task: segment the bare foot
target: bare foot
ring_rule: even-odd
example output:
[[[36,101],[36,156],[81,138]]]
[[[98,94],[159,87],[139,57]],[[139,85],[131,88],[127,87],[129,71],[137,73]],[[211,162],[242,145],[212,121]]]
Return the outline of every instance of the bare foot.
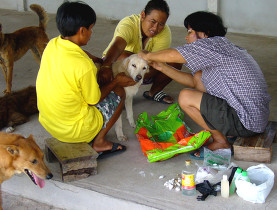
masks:
[[[215,150],[222,149],[226,149],[231,148],[230,144],[223,144],[216,142],[214,142],[210,144],[206,147],[209,149],[213,151]],[[200,152],[195,152],[194,155],[196,157],[200,157]]]
[[[200,157],[200,152],[195,152],[194,155],[196,157]]]
[[[165,102],[169,104],[171,104],[175,101],[174,100],[171,96],[167,96],[162,100]]]

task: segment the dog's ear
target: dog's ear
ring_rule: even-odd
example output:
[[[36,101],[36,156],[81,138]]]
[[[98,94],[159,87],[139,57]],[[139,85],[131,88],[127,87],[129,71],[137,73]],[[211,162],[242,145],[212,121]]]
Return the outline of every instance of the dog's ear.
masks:
[[[150,71],[150,67],[147,63],[147,68],[146,73],[148,73]]]
[[[35,140],[32,134],[31,133],[27,139],[28,140],[35,142]]]
[[[17,146],[13,145],[3,145],[4,149],[5,147],[7,151],[13,156],[15,156],[19,154],[19,150]]]
[[[125,71],[126,70],[127,72],[128,65],[130,61],[130,57],[128,57],[124,59],[122,65]]]

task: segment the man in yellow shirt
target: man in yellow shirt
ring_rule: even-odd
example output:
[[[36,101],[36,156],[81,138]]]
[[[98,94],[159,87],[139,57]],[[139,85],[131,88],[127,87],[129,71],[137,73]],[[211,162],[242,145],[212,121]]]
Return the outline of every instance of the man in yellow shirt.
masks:
[[[111,64],[117,60],[123,59],[134,53],[137,53],[142,50],[153,52],[169,48],[171,44],[171,33],[170,29],[166,24],[169,14],[169,8],[167,4],[164,0],[150,0],[147,4],[144,10],[138,15],[132,15],[121,20],[115,29],[114,36],[112,40],[106,49],[103,54],[104,59],[103,64],[99,73],[99,80],[101,85],[111,81],[112,77]],[[171,78],[160,72],[152,68],[151,68],[149,73],[144,76],[144,84],[148,84],[153,83],[151,89],[143,94],[145,98],[163,103],[173,103],[173,99],[162,91],[172,80]],[[173,67],[181,68],[181,65],[174,64]]]
[[[38,73],[36,84],[39,115],[39,121],[48,132],[54,137],[61,141],[72,143],[85,142],[90,143],[93,139],[92,146],[96,151],[105,154],[126,150],[125,146],[105,140],[105,136],[116,121],[120,115],[123,108],[125,97],[125,93],[123,87],[136,84],[131,78],[121,74],[115,78],[108,84],[99,88],[96,77],[97,73],[97,69],[94,62],[101,60],[82,50],[81,47],[87,44],[90,39],[92,33],[92,29],[96,21],[96,15],[93,9],[85,3],[77,2],[65,2],[58,9],[56,18],[57,26],[61,35],[51,40],[46,47],[42,57],[40,69]]]

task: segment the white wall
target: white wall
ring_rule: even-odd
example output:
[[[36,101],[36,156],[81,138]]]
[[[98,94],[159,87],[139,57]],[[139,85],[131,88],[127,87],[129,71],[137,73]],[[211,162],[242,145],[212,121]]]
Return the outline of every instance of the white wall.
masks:
[[[219,7],[219,12],[223,19],[225,24],[229,29],[229,31],[242,33],[253,34],[259,34],[264,35],[277,36],[277,1],[275,0],[231,0],[233,1],[227,0],[220,0]]]
[[[228,29],[229,32],[264,35],[273,36],[277,36],[277,0],[215,0],[212,2],[218,2],[218,13],[223,19],[224,23]],[[113,19],[120,19],[130,14],[140,13],[148,1],[149,0],[82,0],[92,6],[96,12],[97,16]],[[170,16],[168,20],[168,24],[174,26],[179,26],[183,27],[184,18],[190,13],[201,10],[208,10],[208,0],[167,0],[170,8]],[[0,8],[17,10],[22,11],[25,4],[28,8],[31,3],[37,3],[43,6],[48,13],[55,13],[58,7],[64,0],[0,0]]]

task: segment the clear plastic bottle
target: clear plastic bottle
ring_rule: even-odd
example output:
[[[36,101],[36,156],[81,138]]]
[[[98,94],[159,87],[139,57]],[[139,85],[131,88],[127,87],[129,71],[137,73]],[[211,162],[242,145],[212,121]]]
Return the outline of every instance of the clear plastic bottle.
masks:
[[[234,194],[236,188],[235,181],[241,174],[242,173],[242,169],[238,167],[235,173],[231,183],[229,193],[230,195]]]
[[[191,164],[191,160],[186,160],[185,163],[186,164],[185,168],[182,172],[182,194],[187,196],[191,196],[196,195],[195,177],[195,171],[196,173],[195,166],[194,168]]]

